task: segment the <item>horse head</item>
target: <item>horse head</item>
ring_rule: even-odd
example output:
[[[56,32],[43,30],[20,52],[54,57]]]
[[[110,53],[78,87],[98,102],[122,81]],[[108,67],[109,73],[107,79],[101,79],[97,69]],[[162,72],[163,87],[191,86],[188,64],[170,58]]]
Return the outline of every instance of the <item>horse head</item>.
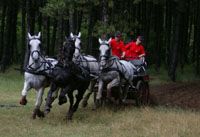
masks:
[[[74,35],[71,31],[70,36],[70,38],[74,40],[75,42],[75,56],[78,55],[76,56],[80,55],[81,43],[81,38],[80,40],[81,36],[81,34],[79,31],[78,35]]]
[[[30,59],[34,62],[38,62],[39,59],[41,55],[41,42],[40,40],[41,34],[39,31],[38,35],[33,35],[32,37],[30,33],[28,33],[28,47],[30,54]]]
[[[100,56],[100,60],[99,58],[100,64],[100,70],[101,70],[106,67],[107,62],[108,60],[111,56],[111,48],[109,44],[111,40],[112,39],[107,40],[109,41],[103,40],[99,38],[100,48],[99,46]]]
[[[61,47],[59,53],[59,61],[64,64],[65,67],[70,61],[71,63],[73,56],[73,55],[75,51],[75,43],[74,39],[70,38],[67,38],[67,36],[65,41]]]

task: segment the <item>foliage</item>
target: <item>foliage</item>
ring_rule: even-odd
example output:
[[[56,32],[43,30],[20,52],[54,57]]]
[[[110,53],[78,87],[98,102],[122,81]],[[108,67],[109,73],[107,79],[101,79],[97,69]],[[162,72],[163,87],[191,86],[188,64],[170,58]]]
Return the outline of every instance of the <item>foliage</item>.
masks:
[[[66,11],[67,13],[66,6],[65,0],[48,0],[47,5],[46,3],[45,7],[41,8],[41,11],[44,15],[49,16],[53,18],[58,18],[60,16],[67,15],[66,13]]]

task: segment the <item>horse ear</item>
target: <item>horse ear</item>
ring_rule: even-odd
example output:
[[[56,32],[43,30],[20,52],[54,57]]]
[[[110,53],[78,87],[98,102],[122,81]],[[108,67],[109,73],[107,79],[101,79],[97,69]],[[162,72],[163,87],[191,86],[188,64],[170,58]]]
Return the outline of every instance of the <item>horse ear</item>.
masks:
[[[78,35],[79,39],[81,36],[81,32],[79,32]]]
[[[34,38],[40,39],[41,35],[41,32],[39,32],[37,36]]]
[[[29,40],[33,38],[32,37],[28,31],[28,38]]]
[[[111,37],[108,41],[108,44],[111,42],[112,38]]]
[[[72,32],[70,34],[71,39],[72,38],[74,37],[74,36]]]
[[[100,37],[99,39],[99,43],[102,44],[102,41]]]
[[[41,36],[41,32],[39,32],[37,36],[37,37],[39,40]]]

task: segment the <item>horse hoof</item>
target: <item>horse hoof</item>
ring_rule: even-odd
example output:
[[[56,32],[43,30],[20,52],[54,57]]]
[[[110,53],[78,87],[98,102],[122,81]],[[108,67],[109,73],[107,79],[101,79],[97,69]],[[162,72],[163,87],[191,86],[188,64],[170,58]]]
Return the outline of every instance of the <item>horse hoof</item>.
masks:
[[[37,116],[41,118],[45,117],[45,116],[44,112],[43,112],[39,110],[37,114]]]
[[[23,97],[20,101],[21,106],[22,105],[26,105],[27,104],[27,100],[24,98]]]
[[[84,108],[88,105],[87,101],[83,101],[82,104],[83,109]]]
[[[97,99],[95,103],[96,108],[100,108],[98,107],[102,106],[102,100],[101,99]]]
[[[58,104],[61,105],[67,102],[67,98],[64,96],[65,97],[61,96],[63,97],[59,97],[59,101]]]
[[[48,115],[49,112],[50,114],[50,110],[45,110],[44,113],[44,117]]]
[[[32,117],[32,119],[36,119],[36,114],[33,114]]]
[[[36,119],[37,110],[36,108],[33,112],[32,117],[32,119]]]

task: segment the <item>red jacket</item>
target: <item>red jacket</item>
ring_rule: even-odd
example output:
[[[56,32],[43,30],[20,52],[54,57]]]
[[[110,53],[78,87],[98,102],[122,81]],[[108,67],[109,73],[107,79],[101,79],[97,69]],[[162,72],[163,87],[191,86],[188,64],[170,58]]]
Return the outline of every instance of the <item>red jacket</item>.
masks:
[[[141,44],[137,45],[136,46],[136,42],[132,42],[128,43],[125,47],[125,51],[126,49],[125,54],[125,59],[127,60],[131,60],[138,59],[140,55],[144,54],[145,56],[145,51],[143,46]]]
[[[124,41],[119,40],[121,41],[115,41],[117,40],[113,39],[110,41],[110,45],[112,50],[112,55],[116,56],[120,58],[121,58],[123,52],[125,52],[125,46],[123,42]]]

